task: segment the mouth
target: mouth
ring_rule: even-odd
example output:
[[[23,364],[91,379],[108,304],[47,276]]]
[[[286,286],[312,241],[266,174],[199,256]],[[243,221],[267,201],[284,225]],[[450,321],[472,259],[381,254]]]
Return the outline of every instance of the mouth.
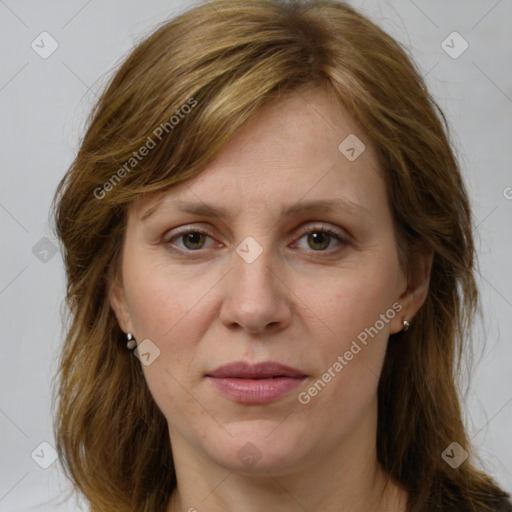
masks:
[[[237,362],[224,365],[204,375],[223,396],[238,403],[247,404],[262,404],[278,400],[288,394],[302,383],[307,376],[302,372],[292,367],[271,361],[255,364],[251,364],[243,362]]]

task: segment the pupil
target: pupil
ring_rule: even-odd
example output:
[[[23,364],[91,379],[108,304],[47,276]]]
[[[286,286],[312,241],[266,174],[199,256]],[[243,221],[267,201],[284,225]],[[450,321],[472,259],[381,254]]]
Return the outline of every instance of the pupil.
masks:
[[[202,234],[200,233],[189,233],[187,236],[187,241],[189,242],[193,245],[200,244]]]
[[[328,242],[329,236],[325,233],[319,232],[315,232],[310,235],[310,236],[312,240],[312,244],[320,244],[321,248],[325,248],[328,244]],[[324,241],[323,245],[322,243],[322,238]]]

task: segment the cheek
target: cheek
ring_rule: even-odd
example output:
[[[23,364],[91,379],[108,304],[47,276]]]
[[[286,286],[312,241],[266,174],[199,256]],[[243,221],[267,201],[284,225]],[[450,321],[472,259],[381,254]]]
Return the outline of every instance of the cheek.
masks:
[[[125,287],[127,292],[129,311],[136,331],[139,337],[148,338],[160,343],[167,343],[166,340],[179,337],[186,346],[188,339],[193,338],[194,324],[189,320],[194,314],[195,309],[201,309],[207,295],[212,289],[217,281],[213,275],[201,274],[199,278],[197,271],[192,277],[189,270],[184,266],[177,270],[175,266],[168,265],[165,261],[165,256],[156,258],[154,254],[141,252],[133,255],[125,260]],[[186,330],[189,336],[177,335]]]
[[[151,366],[143,367],[146,382],[149,390],[156,404],[166,419],[172,438],[174,429],[183,433],[190,429],[190,425],[194,425],[194,429],[198,438],[208,438],[208,426],[211,419],[205,409],[191,391],[185,377],[177,374],[174,368],[170,367],[163,357],[156,360]]]
[[[158,348],[159,354],[150,365],[141,365],[150,392],[159,408],[166,417],[168,422],[177,415],[184,415],[201,424],[198,417],[202,413],[190,391],[190,371],[193,364],[197,341],[201,335],[199,331],[200,327],[197,322],[192,321],[195,313],[200,307],[197,303],[202,295],[179,285],[183,279],[176,276],[166,276],[163,269],[153,269],[139,273],[135,272],[132,266],[129,280],[125,281],[130,312],[138,342],[149,338]]]
[[[125,286],[130,314],[138,342],[147,339],[151,340],[159,349],[159,354],[152,364],[143,368],[147,383],[155,400],[160,407],[165,406],[165,410],[173,410],[178,407],[193,414],[197,412],[197,403],[194,407],[194,399],[185,390],[197,383],[191,381],[190,375],[198,376],[199,372],[196,368],[197,347],[208,325],[213,320],[208,315],[213,311],[208,305],[208,296],[218,279],[213,276],[203,275],[198,279],[192,280],[185,268],[176,273],[161,263],[149,266],[150,257],[144,258],[142,254],[133,252],[125,261]]]
[[[376,326],[379,340],[387,340],[390,327],[389,323],[395,315],[397,306],[392,308],[398,297],[397,288],[397,281],[399,273],[398,262],[393,258],[388,258],[387,261],[377,260],[371,264],[341,272],[337,279],[333,279],[323,285],[312,298],[315,303],[311,306],[321,313],[321,317],[329,327],[332,334],[331,339],[337,339],[344,344],[350,345],[350,341],[357,339],[359,335]]]
[[[396,285],[399,267],[391,258],[386,261],[366,266],[364,271],[355,269],[340,275],[339,279],[332,280],[310,296],[311,310],[322,312],[318,315],[329,329],[326,334],[317,340],[322,362],[320,372],[306,392],[311,399],[310,405],[314,408],[318,407],[318,414],[322,416],[329,410],[335,410],[347,418],[358,416],[375,396],[382,365],[385,356],[390,327],[390,323],[397,314],[401,307],[396,301]]]

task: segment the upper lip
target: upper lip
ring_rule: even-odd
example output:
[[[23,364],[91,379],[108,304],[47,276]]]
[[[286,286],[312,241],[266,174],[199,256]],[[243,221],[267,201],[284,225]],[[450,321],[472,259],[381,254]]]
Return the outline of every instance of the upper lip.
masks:
[[[272,361],[256,363],[248,363],[243,361],[239,361],[223,365],[208,373],[207,376],[217,378],[242,378],[251,379],[279,377],[305,377],[305,374],[294,368],[277,362]]]

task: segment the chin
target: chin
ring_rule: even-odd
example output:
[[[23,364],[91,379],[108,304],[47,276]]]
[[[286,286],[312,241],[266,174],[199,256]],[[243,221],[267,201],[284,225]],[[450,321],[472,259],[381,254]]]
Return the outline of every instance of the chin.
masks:
[[[305,454],[304,435],[295,434],[278,422],[265,420],[255,420],[227,424],[224,428],[229,434],[223,431],[218,440],[210,436],[211,445],[204,447],[209,456],[219,465],[231,471],[250,474],[277,474],[285,472],[300,461]]]

